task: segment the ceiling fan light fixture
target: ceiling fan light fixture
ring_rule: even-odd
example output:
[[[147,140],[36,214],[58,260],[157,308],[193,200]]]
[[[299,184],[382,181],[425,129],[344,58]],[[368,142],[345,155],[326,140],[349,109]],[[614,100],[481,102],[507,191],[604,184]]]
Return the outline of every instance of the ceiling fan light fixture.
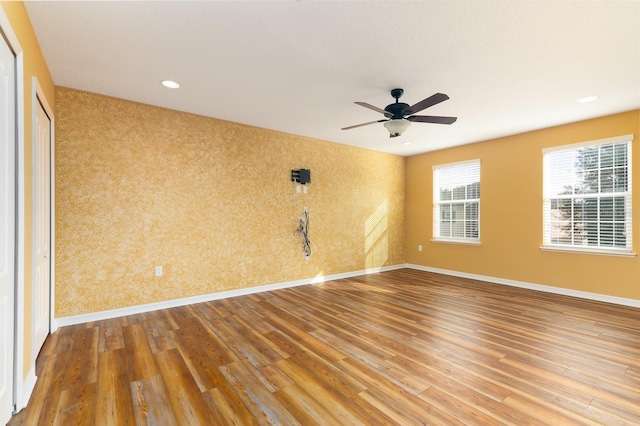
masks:
[[[400,118],[402,119],[392,119],[384,122],[384,126],[389,132],[391,137],[395,137],[399,136],[408,128],[411,123],[407,120]]]

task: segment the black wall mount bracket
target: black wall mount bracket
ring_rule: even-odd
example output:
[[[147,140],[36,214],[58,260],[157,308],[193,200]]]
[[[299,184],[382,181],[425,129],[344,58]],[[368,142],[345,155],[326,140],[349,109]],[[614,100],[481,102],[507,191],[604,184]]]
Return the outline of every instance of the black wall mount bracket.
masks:
[[[291,181],[299,183],[303,185],[304,185],[311,182],[311,171],[308,169],[299,169],[297,170],[291,170]]]

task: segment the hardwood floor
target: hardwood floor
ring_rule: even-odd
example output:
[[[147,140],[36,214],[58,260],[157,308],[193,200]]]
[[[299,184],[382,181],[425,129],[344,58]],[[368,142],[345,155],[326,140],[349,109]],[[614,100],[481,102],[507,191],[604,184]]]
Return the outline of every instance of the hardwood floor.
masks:
[[[401,270],[239,297],[62,328],[48,338],[37,362],[38,381],[28,407],[12,419],[10,425],[57,424],[102,424],[207,425],[294,424],[365,425],[389,424],[640,425],[640,310],[411,270]]]

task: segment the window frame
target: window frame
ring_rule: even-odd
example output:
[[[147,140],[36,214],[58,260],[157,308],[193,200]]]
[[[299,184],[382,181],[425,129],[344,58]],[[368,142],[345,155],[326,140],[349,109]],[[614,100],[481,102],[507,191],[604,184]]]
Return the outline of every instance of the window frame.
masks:
[[[478,158],[469,160],[451,163],[441,164],[432,166],[433,190],[433,207],[432,242],[440,242],[460,244],[481,245],[481,230],[480,221],[481,215],[480,211],[481,189],[481,159]],[[469,165],[470,164],[477,165],[478,175],[478,198],[467,198],[465,193],[465,199],[451,200],[440,200],[440,193],[438,171],[458,167]],[[474,203],[477,207],[476,219],[470,220],[477,223],[477,237],[444,237],[440,236],[440,227],[443,215],[448,212],[441,209],[442,205],[463,205],[462,224],[466,234],[467,221],[465,204]],[[456,212],[449,208],[449,217],[452,222],[459,222],[453,219]],[[469,185],[462,182],[459,185]]]
[[[632,165],[633,161],[632,150],[634,134],[620,136],[546,148],[542,150],[543,158],[543,166],[542,183],[543,187],[542,238],[541,250],[607,255],[628,256],[637,256],[633,251],[633,210]],[[598,191],[585,193],[575,192],[560,196],[551,189],[551,154],[566,151],[575,151],[582,148],[597,147],[600,154],[600,147],[604,145],[626,143],[626,185],[626,191],[617,191],[613,189],[607,193]],[[575,233],[571,231],[572,244],[553,242],[553,237],[551,205],[554,200],[568,200],[575,206],[575,200],[598,199],[599,206],[602,199],[624,198],[624,211],[625,247],[615,246],[580,244],[575,243]],[[594,223],[599,227],[602,223],[600,207],[594,212],[598,218]],[[599,156],[597,167],[591,170],[603,171],[601,159]],[[571,186],[574,182],[556,182],[557,185]],[[601,189],[602,182],[599,176],[598,185]],[[599,239],[602,231],[598,231]],[[614,220],[611,225],[616,225]]]

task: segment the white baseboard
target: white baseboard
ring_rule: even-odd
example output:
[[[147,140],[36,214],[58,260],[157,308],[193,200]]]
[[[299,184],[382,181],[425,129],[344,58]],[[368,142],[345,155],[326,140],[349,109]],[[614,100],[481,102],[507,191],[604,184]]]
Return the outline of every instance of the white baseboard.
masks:
[[[66,326],[136,314],[199,303],[245,295],[323,282],[387,271],[405,268],[405,264],[395,265],[324,276],[320,275],[312,278],[232,290],[191,297],[128,307],[73,316],[63,317],[54,319],[54,328]]]
[[[574,290],[550,286],[462,272],[411,264],[395,265],[324,276],[322,275],[311,278],[220,292],[203,295],[117,309],[73,316],[57,318],[53,321],[55,328],[66,326],[136,314],[216,300],[311,284],[406,268],[483,281],[510,286],[604,302],[627,306],[640,308],[640,300],[631,299]]]
[[[436,268],[412,264],[407,264],[406,267],[412,269],[471,279],[498,284],[562,295],[603,302],[632,307],[640,308],[640,300],[632,299],[581,291],[568,289],[557,287],[499,278],[481,275]]]

